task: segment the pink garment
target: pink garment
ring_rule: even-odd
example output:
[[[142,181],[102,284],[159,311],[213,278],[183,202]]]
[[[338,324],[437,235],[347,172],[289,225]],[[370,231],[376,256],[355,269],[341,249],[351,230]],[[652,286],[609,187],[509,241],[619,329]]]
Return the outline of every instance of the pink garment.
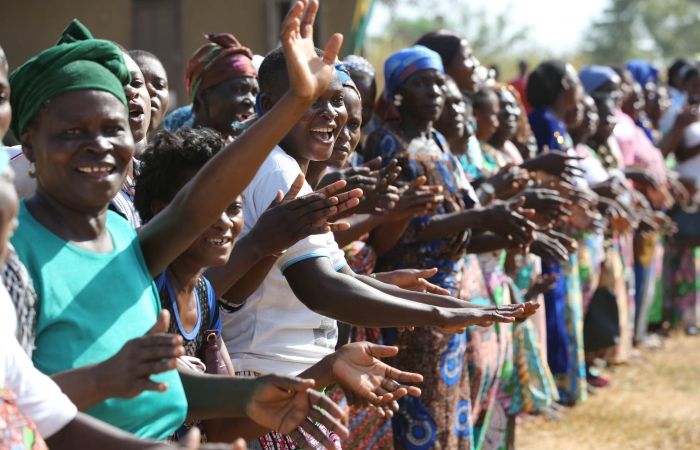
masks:
[[[504,144],[503,148],[503,152],[505,153],[509,163],[516,165],[521,165],[524,161],[519,151],[515,145],[508,139]]]
[[[638,166],[649,170],[661,185],[665,185],[667,181],[664,158],[661,152],[648,138],[642,129],[638,127],[630,116],[618,109],[615,114],[617,120],[617,124],[614,129],[614,135],[618,142],[622,155],[625,166]]]

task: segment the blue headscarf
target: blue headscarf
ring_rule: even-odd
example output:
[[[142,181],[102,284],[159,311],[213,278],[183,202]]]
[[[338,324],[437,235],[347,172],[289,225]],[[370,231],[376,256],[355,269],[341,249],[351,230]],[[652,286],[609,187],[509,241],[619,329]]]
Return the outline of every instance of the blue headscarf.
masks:
[[[650,82],[657,84],[659,72],[657,68],[647,61],[640,59],[635,59],[627,62],[625,66],[632,74],[633,77],[643,88]]]
[[[400,50],[392,55],[386,62],[384,67],[385,87],[382,99],[377,105],[378,111],[386,120],[400,120],[400,115],[397,108],[393,103],[393,95],[396,89],[400,87],[409,77],[418,71],[426,69],[434,69],[444,73],[444,68],[441,57],[437,52],[420,45],[416,45],[410,48]]]
[[[579,73],[579,78],[587,94],[591,94],[601,86],[609,81],[616,79],[619,79],[619,75],[610,67],[606,66],[593,65],[587,66],[581,69]]]
[[[340,78],[341,84],[345,87],[349,87],[355,90],[359,97],[361,102],[362,98],[361,95],[348,70],[343,63],[337,62],[335,65],[336,70]]]

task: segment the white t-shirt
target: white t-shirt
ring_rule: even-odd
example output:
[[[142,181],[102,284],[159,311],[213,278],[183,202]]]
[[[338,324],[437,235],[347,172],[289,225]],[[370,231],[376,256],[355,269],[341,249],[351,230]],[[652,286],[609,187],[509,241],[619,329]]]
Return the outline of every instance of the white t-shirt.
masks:
[[[239,310],[232,313],[222,313],[223,336],[236,371],[252,371],[264,374],[279,373],[296,375],[305,370],[333,351],[337,342],[337,326],[336,321],[313,312],[297,299],[283,274],[288,267],[305,259],[327,257],[336,271],[345,265],[344,253],[338,248],[332,233],[307,237],[288,249],[276,262],[261,285]],[[301,171],[297,162],[277,146],[270,154],[250,184],[242,194],[245,225],[240,237],[247,234],[276,197],[278,191],[287,192]],[[312,192],[311,187],[305,182],[299,196]]]
[[[77,416],[77,408],[51,379],[34,368],[33,364],[21,347],[15,337],[16,327],[16,315],[14,307],[4,286],[0,285],[0,352],[0,384],[6,382],[9,389],[16,395],[16,407],[31,419],[44,439],[49,438],[64,427]]]

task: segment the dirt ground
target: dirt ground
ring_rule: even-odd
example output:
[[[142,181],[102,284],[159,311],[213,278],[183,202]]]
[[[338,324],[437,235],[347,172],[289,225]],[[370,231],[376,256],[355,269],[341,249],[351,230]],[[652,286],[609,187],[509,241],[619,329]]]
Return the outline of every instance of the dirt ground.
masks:
[[[700,338],[676,335],[664,341],[665,348],[658,350],[643,350],[640,357],[611,373],[613,385],[595,396],[590,396],[588,401],[566,411],[562,421],[550,422],[538,417],[525,419],[519,424],[516,435],[516,450],[695,450],[700,449]]]

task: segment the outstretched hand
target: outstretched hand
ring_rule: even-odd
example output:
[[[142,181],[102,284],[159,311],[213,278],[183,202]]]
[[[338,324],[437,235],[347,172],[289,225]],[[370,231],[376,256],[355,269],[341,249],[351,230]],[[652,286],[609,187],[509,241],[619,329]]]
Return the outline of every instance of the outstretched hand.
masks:
[[[515,319],[528,317],[534,314],[541,305],[531,302],[526,303],[497,306],[490,306],[482,308],[468,308],[446,309],[446,323],[441,327],[442,331],[446,333],[455,332],[461,332],[469,326],[477,325],[486,327],[491,325],[496,322],[503,323],[510,323],[515,321]]]
[[[343,36],[337,33],[331,36],[325,48],[323,58],[317,56],[313,39],[313,28],[319,5],[318,0],[297,0],[292,7],[282,24],[280,40],[285,53],[290,84],[289,93],[298,97],[312,101],[316,100],[329,84],[334,70],[334,66],[343,41]]]
[[[391,410],[396,410],[397,405],[393,403],[405,395],[420,396],[422,392],[417,387],[405,385],[405,383],[418,383],[423,381],[422,375],[398,370],[382,362],[377,358],[386,358],[398,354],[398,348],[365,342],[357,342],[345,345],[329,357],[332,358],[331,368],[334,380],[343,390],[348,401],[348,405],[356,410],[365,409],[373,406],[378,408],[381,415],[392,415]],[[381,408],[389,404],[389,408]]]
[[[348,437],[348,430],[337,421],[344,416],[342,410],[326,396],[312,389],[314,380],[274,375],[267,375],[255,379],[246,408],[247,416],[262,426],[278,431],[283,434],[290,436],[301,448],[310,450],[314,448],[306,439],[299,429],[300,428],[328,449],[335,449],[334,445],[326,435],[318,428],[317,423],[322,425],[342,438]]]

